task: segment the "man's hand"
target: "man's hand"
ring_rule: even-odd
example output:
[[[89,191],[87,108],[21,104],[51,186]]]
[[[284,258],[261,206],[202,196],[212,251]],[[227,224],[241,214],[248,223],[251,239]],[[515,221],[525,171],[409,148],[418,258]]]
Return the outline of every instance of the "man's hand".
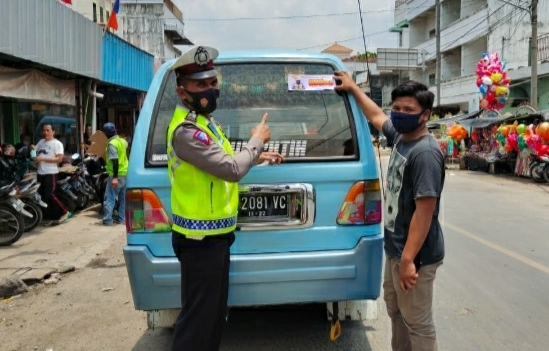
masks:
[[[118,185],[118,179],[116,178],[112,178],[112,179],[111,183],[112,187],[116,189]]]
[[[409,261],[401,260],[399,267],[400,277],[400,287],[403,292],[405,292],[410,289],[411,289],[415,286],[418,276],[419,276],[414,265],[413,261]]]
[[[252,137],[256,137],[260,139],[263,143],[267,143],[270,139],[271,134],[270,129],[266,123],[267,121],[268,115],[269,114],[265,113],[262,118],[261,122],[255,127],[252,129],[251,133]]]
[[[334,74],[334,78],[336,81],[335,91],[350,91],[353,89],[358,88],[358,87],[351,77],[350,77],[348,73],[344,71],[335,71]]]
[[[281,162],[285,161],[285,159],[280,153],[276,152],[263,152],[259,155],[257,163],[259,164],[268,161],[270,165],[276,164],[280,164]]]

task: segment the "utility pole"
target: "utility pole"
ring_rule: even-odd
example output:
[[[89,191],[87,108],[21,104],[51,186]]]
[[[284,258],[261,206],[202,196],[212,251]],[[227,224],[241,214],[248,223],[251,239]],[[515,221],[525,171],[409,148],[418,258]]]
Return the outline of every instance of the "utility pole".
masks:
[[[436,29],[435,27],[436,33],[436,106],[439,107],[440,105],[440,99],[441,91],[440,93],[441,73],[441,63],[440,40],[441,42],[440,33],[441,29],[440,22],[441,13],[440,8],[440,0],[435,0],[436,14]],[[534,0],[532,1],[538,1]]]
[[[422,64],[422,83],[426,85],[428,85],[426,74],[426,65],[425,58],[426,50],[424,49],[423,48],[421,52]]]
[[[531,90],[530,97],[531,106],[537,111],[538,81],[538,68],[537,64],[538,60],[538,52],[537,29],[538,15],[537,10],[538,0],[532,0],[531,3],[531,43],[530,53],[531,55]]]

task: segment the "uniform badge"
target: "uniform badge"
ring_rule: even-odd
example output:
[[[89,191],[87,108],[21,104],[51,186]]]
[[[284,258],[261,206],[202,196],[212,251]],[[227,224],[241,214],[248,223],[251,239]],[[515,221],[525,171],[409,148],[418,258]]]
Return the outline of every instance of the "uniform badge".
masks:
[[[197,48],[194,56],[194,60],[197,65],[203,66],[207,64],[210,60],[209,54],[207,50],[200,46],[200,47]]]
[[[211,140],[208,135],[204,132],[200,130],[196,130],[193,136],[193,138],[200,141],[206,145],[210,145],[211,141]]]

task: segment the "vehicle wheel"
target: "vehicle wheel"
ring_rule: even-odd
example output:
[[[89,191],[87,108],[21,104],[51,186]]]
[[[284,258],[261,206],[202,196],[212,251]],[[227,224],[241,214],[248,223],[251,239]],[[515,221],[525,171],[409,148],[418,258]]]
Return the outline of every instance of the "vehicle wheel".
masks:
[[[549,164],[546,164],[543,170],[543,176],[545,180],[545,181],[549,183]]]
[[[25,227],[25,222],[22,214],[18,212],[13,208],[8,205],[4,204],[0,204],[0,246],[8,246],[16,242],[23,235]]]
[[[81,210],[87,207],[89,202],[89,195],[85,194],[87,195],[80,194],[78,197],[77,206],[76,206],[78,210]]]
[[[539,164],[537,162],[530,165],[530,175],[533,181],[537,183],[541,183],[545,182],[545,180],[543,174],[542,169]]]
[[[101,182],[99,190],[99,198],[100,206],[99,213],[103,213],[104,209],[105,197],[106,190],[106,186],[108,178],[104,178]]]
[[[25,224],[24,232],[30,231],[37,227],[43,219],[43,214],[41,208],[36,204],[29,200],[22,200],[25,204],[24,209],[34,216],[31,218],[23,216]]]
[[[76,204],[74,200],[68,195],[63,193],[59,193],[55,195],[59,198],[59,199],[65,206],[70,213],[75,213],[76,209]]]

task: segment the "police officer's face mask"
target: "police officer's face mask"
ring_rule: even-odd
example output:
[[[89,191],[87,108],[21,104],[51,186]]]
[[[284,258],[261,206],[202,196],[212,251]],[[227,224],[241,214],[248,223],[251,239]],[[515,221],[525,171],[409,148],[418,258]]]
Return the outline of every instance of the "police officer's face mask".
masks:
[[[203,114],[207,114],[211,113],[216,110],[217,106],[217,100],[220,94],[220,90],[218,89],[211,88],[200,92],[192,92],[185,90],[188,95],[190,96],[191,100],[185,100],[192,108],[195,112]]]

